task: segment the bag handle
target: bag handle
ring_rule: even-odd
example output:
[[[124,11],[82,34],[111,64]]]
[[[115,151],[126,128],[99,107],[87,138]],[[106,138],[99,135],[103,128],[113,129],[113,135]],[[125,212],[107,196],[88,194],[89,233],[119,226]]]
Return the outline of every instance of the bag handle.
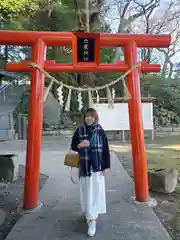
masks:
[[[71,180],[73,184],[78,184],[78,182],[77,182],[73,179],[72,172],[73,168],[71,166],[70,173],[70,180]]]

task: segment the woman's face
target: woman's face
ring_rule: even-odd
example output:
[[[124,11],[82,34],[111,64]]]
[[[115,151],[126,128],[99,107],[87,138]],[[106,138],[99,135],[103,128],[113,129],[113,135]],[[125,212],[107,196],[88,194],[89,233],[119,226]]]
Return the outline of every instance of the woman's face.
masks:
[[[95,118],[92,116],[87,114],[85,117],[85,121],[88,126],[90,126],[94,124],[95,122]]]

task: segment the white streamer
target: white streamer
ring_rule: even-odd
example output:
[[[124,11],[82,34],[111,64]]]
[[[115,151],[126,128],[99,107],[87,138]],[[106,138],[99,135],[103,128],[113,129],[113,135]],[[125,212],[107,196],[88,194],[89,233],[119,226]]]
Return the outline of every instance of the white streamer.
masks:
[[[78,105],[78,109],[80,112],[83,107],[82,94],[80,91],[78,94],[78,99],[77,99],[79,106]]]
[[[63,96],[63,85],[59,85],[61,86],[57,89],[57,93],[60,106],[63,107],[64,103]]]

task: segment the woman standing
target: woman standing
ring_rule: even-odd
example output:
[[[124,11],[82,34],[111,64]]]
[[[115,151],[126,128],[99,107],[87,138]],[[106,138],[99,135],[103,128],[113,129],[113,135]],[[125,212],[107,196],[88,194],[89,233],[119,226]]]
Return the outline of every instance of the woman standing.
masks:
[[[110,168],[110,154],[109,150],[108,141],[105,132],[99,124],[99,119],[96,110],[89,108],[86,112],[84,116],[84,124],[77,129],[74,134],[71,145],[71,149],[78,152],[80,157],[80,166],[79,170],[80,184],[80,193],[81,207],[84,214],[86,218],[88,226],[88,236],[94,236],[96,229],[96,221],[99,214],[106,214],[106,207],[105,184],[105,177],[106,170]]]

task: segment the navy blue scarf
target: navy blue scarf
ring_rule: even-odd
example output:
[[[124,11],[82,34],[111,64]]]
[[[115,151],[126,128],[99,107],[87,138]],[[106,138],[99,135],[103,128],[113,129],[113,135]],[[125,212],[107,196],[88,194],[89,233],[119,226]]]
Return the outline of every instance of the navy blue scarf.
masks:
[[[85,126],[81,126],[78,130],[78,137],[80,142],[84,140],[89,140],[90,142],[90,147],[86,148],[83,148],[79,149],[80,163],[80,173],[79,171],[80,176],[91,176],[91,172],[94,171],[92,172],[102,171],[103,161],[103,143],[102,128],[99,124],[94,126],[89,127]]]
[[[92,176],[91,175],[91,173],[94,172],[102,171],[110,168],[110,155],[107,137],[104,131],[100,125],[98,124],[99,125],[91,126],[83,125],[76,130],[72,138],[71,147],[71,149],[78,152],[80,157],[80,166],[79,171],[80,177]],[[84,140],[89,140],[91,144],[89,148],[83,148],[79,149],[78,144]]]

